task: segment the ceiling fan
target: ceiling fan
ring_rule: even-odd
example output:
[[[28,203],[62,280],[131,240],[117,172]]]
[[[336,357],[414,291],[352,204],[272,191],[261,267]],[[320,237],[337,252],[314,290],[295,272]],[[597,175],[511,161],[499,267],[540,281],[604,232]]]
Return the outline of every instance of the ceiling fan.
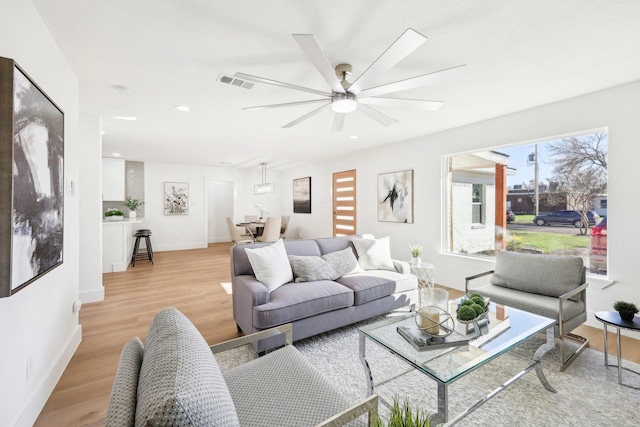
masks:
[[[434,111],[439,109],[445,102],[414,99],[391,98],[379,96],[458,78],[464,73],[466,65],[459,66],[375,87],[369,87],[384,73],[410,54],[428,39],[412,29],[408,29],[351,84],[348,80],[352,73],[352,66],[348,64],[339,64],[334,69],[312,34],[292,34],[293,37],[331,88],[331,92],[318,90],[242,73],[234,74],[237,78],[320,95],[323,98],[310,100],[250,107],[244,107],[243,110],[254,110],[310,104],[323,104],[322,106],[282,126],[284,128],[290,128],[329,108],[335,112],[332,132],[342,131],[346,114],[357,110],[386,127],[398,121],[393,118],[371,107],[370,105],[417,108]]]

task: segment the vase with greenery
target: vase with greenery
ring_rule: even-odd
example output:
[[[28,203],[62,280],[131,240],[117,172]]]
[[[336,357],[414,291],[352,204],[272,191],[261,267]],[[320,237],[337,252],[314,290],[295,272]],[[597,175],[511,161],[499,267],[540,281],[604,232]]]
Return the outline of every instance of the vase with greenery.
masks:
[[[145,202],[135,198],[130,197],[127,197],[125,202],[124,205],[130,210],[129,215],[130,218],[135,218],[137,215],[136,211],[138,207],[142,206]]]
[[[614,302],[613,308],[618,311],[620,316],[622,320],[627,321],[632,321],[635,315],[639,311],[636,305],[633,303],[621,301]]]
[[[109,221],[115,221],[120,220],[124,217],[124,213],[122,211],[115,209],[111,209],[104,213],[105,218]]]
[[[412,258],[411,260],[411,264],[416,266],[420,266],[421,262],[421,258],[420,257],[423,252],[423,248],[421,245],[415,244],[409,246]]]
[[[406,400],[401,407],[396,397],[394,400],[386,427],[431,427],[431,424],[429,420],[429,414],[421,410],[413,411]],[[385,425],[376,413],[370,417],[370,427],[385,427]]]

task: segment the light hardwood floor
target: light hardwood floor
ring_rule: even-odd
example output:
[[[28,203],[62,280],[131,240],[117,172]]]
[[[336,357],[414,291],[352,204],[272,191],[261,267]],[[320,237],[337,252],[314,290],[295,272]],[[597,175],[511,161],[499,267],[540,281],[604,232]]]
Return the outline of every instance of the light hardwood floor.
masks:
[[[83,305],[79,318],[83,329],[83,340],[34,425],[51,427],[60,426],[104,426],[107,405],[121,350],[125,342],[134,335],[140,337],[144,342],[149,325],[156,312],[166,307],[176,307],[190,319],[210,344],[227,340],[238,336],[232,314],[231,296],[226,293],[219,283],[230,282],[229,242],[211,245],[206,249],[154,253],[155,266],[145,261],[138,261],[135,268],[130,268],[125,272],[102,275],[105,289],[105,301]],[[623,358],[640,363],[640,341],[623,337]],[[603,339],[601,330],[582,325],[576,332],[589,337],[591,347],[602,350]],[[452,290],[452,297],[462,292]],[[610,344],[614,337],[610,336]]]

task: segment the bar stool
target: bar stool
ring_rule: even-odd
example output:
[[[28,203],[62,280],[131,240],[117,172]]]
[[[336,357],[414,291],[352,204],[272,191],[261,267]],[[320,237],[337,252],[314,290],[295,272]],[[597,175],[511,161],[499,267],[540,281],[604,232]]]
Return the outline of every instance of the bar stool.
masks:
[[[131,259],[131,263],[134,268],[137,260],[138,259],[143,259],[146,257],[154,265],[153,256],[153,252],[150,237],[152,233],[150,229],[140,229],[132,236],[136,238]],[[142,249],[140,249],[140,242],[144,237],[145,243],[145,247]]]

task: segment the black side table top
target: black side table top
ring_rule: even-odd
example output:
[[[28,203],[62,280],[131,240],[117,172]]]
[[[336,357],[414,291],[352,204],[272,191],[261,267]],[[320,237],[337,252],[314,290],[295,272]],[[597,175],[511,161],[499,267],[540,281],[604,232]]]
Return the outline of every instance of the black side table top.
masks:
[[[595,313],[595,317],[599,320],[607,324],[612,325],[619,328],[623,328],[631,330],[640,330],[640,317],[635,316],[632,321],[626,321],[621,319],[619,313],[616,311],[599,311]]]

